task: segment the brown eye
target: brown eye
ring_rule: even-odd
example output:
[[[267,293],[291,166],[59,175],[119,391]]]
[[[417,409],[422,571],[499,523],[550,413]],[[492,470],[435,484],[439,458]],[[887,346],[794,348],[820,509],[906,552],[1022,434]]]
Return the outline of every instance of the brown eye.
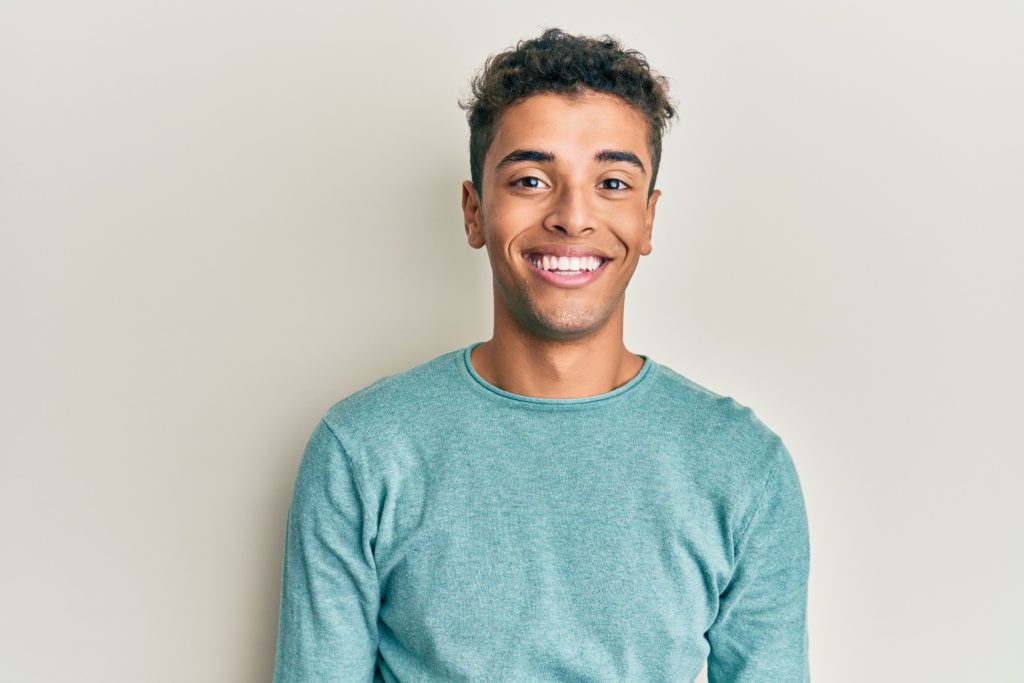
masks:
[[[538,178],[531,176],[525,176],[515,180],[512,184],[516,186],[532,189],[538,189],[543,187],[543,182]]]
[[[624,190],[629,189],[629,185],[624,182],[623,180],[615,178],[610,178],[602,181],[602,189],[615,190]]]

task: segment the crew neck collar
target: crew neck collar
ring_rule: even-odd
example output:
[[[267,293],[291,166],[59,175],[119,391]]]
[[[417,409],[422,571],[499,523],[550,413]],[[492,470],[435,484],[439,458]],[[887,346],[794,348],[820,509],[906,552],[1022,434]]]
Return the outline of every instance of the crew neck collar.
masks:
[[[644,354],[636,354],[644,359],[643,365],[634,377],[624,384],[611,391],[591,396],[572,398],[545,398],[528,396],[507,391],[490,383],[481,376],[472,365],[471,356],[472,350],[484,342],[479,341],[466,346],[459,355],[464,376],[478,389],[486,392],[501,401],[524,407],[557,410],[598,407],[617,402],[627,395],[632,395],[642,386],[650,382],[645,382],[655,364],[653,360]]]

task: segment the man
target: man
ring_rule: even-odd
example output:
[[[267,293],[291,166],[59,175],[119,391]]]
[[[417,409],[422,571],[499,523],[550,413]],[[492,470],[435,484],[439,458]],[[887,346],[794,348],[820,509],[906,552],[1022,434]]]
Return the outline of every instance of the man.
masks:
[[[472,181],[464,182],[462,199],[468,243],[487,250],[493,274],[494,336],[380,380],[333,405],[311,435],[298,473],[287,526],[276,678],[277,683],[343,681],[692,681],[707,659],[710,682],[808,681],[806,622],[808,551],[806,514],[796,471],[783,442],[747,408],[703,388],[623,344],[624,292],[641,256],[650,253],[662,132],[673,114],[663,79],[651,73],[643,57],[608,39],[589,39],[551,30],[489,60],[475,82],[469,108]]]

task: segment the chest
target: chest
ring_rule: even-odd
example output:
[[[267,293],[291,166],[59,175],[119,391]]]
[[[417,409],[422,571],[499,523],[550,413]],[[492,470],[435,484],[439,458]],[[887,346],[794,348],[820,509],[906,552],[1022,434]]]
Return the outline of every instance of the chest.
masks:
[[[475,439],[450,439],[443,445],[422,443],[406,448],[381,490],[381,513],[375,552],[382,597],[380,617],[393,634],[427,639],[426,649],[442,651],[485,641],[490,652],[535,651],[587,637],[624,657],[637,648],[693,647],[715,618],[719,591],[729,572],[728,501],[693,460],[698,451],[652,439],[609,443],[580,434],[518,434],[514,447],[482,444]]]

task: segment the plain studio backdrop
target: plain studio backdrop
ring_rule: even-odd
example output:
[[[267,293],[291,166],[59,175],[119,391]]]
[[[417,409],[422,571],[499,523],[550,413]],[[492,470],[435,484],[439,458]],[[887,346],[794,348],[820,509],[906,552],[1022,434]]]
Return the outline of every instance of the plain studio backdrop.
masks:
[[[789,446],[803,481],[811,528],[810,638],[813,679],[830,682],[1024,682],[1021,391],[1024,140],[1024,10],[1017,2],[564,2],[381,4],[240,2],[63,2],[5,3],[0,20],[0,420],[0,606],[0,679],[24,682],[244,683],[270,680],[276,639],[285,517],[301,449],[331,403],[375,380],[491,335],[491,286],[486,254],[467,247],[459,206],[460,182],[468,176],[468,128],[457,102],[484,58],[548,27],[619,37],[668,77],[681,116],[665,140],[653,253],[642,260],[627,295],[626,345],[753,409]]]

